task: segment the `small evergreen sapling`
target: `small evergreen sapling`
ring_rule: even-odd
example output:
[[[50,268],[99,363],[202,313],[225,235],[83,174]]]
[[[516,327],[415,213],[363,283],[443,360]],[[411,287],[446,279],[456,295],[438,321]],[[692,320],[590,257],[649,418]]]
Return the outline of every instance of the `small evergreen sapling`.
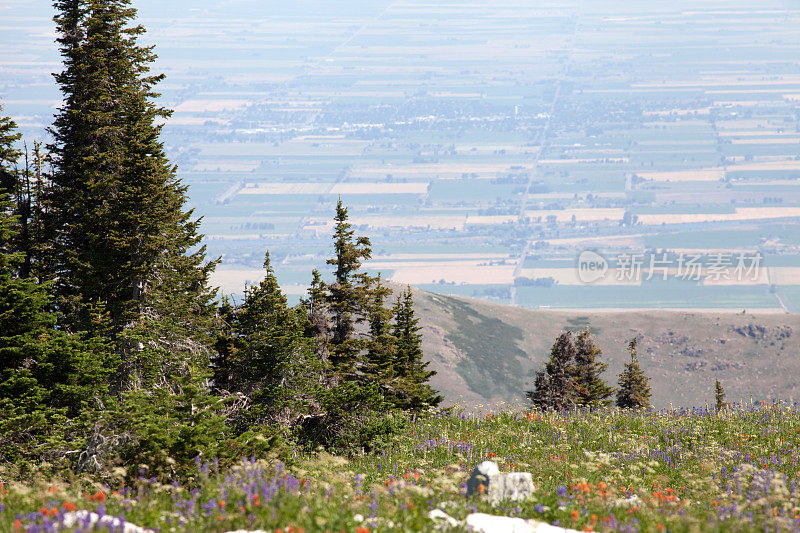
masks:
[[[619,377],[619,388],[617,394],[616,403],[619,408],[639,409],[648,408],[650,404],[651,391],[648,383],[649,379],[640,368],[636,349],[637,339],[635,338],[630,341],[628,348],[631,361],[625,364],[623,371]]]

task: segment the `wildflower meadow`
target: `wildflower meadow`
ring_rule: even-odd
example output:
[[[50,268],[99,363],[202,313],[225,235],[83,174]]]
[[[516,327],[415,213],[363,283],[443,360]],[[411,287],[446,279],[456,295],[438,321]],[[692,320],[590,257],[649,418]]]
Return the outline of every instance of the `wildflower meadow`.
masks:
[[[347,458],[317,452],[249,459],[227,466],[213,460],[196,460],[196,473],[185,481],[168,483],[149,476],[145,467],[134,473],[117,470],[100,483],[96,478],[46,473],[46,466],[30,472],[25,483],[7,482],[0,492],[0,532],[64,530],[64,515],[79,509],[116,517],[156,531],[198,531],[263,530],[283,533],[460,530],[464,527],[431,521],[428,512],[438,508],[458,520],[473,512],[528,518],[583,531],[800,531],[800,411],[796,403],[776,402],[732,406],[718,412],[712,409],[642,410],[607,410],[555,413],[530,412],[505,406],[469,414],[453,410],[415,418],[406,431],[381,450],[359,452]],[[531,472],[537,489],[529,501],[490,503],[481,496],[466,498],[465,482],[474,466],[487,459],[498,463],[501,470]]]

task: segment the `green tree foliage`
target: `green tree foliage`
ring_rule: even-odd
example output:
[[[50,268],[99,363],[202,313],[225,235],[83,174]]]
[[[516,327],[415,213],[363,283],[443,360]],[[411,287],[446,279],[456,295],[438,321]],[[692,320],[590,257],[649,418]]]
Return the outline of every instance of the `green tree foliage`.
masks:
[[[47,238],[53,244],[48,266],[65,320],[63,326],[75,331],[91,329],[93,313],[101,310],[108,315],[108,331],[123,359],[120,386],[130,388],[166,385],[168,375],[186,373],[207,364],[206,334],[210,329],[213,295],[207,288],[207,277],[215,264],[206,262],[197,231],[198,221],[191,221],[191,213],[183,210],[186,188],[179,183],[174,168],[166,158],[157,121],[170,116],[168,111],[154,104],[154,86],[164,77],[149,73],[149,65],[156,58],[152,47],[142,47],[136,42],[145,29],[131,24],[136,12],[127,0],[58,0],[56,22],[65,69],[55,77],[65,98],[50,131],[55,141],[48,146],[55,168],[45,197],[49,215],[46,220]]]
[[[575,392],[574,363],[577,352],[577,348],[574,335],[570,330],[561,334],[556,340],[551,350],[550,358],[546,364],[544,372],[536,373],[535,390],[527,392],[527,397],[537,406],[543,409],[565,410],[574,407],[576,403]]]
[[[399,384],[394,394],[395,403],[399,408],[414,412],[418,412],[438,405],[444,398],[431,388],[427,381],[436,373],[427,369],[428,362],[423,361],[422,338],[420,331],[419,321],[414,314],[412,293],[409,286],[405,292],[398,296],[393,311],[393,334],[396,344],[396,352],[394,358],[394,371],[399,379]]]
[[[575,362],[573,370],[574,390],[575,401],[578,406],[593,408],[609,406],[614,390],[606,384],[600,375],[607,369],[608,364],[598,360],[602,353],[600,349],[595,345],[588,328],[577,336],[575,343],[576,347]]]
[[[367,237],[356,237],[351,225],[348,221],[348,213],[340,198],[336,207],[334,239],[335,257],[328,260],[327,264],[334,266],[334,280],[327,288],[327,303],[331,316],[331,349],[330,358],[336,371],[343,374],[351,373],[360,353],[364,348],[364,342],[356,334],[356,325],[364,321],[370,301],[370,288],[374,281],[369,275],[361,270],[361,262],[371,257],[371,244]]]
[[[118,404],[105,415],[102,428],[104,448],[94,449],[97,468],[107,466],[115,459],[132,466],[147,465],[149,474],[165,480],[187,475],[194,470],[193,461],[198,458],[205,461],[221,457],[228,432],[224,415],[225,399],[209,394],[203,374],[191,376],[176,376],[171,379],[173,387],[131,391],[125,394],[122,402]]]
[[[386,299],[392,293],[390,288],[383,286],[379,276],[371,292],[371,298],[368,304],[367,313],[369,328],[369,333],[366,356],[361,368],[365,381],[376,383],[385,396],[391,396],[399,380],[396,362],[398,346],[398,339],[393,335],[391,321],[394,312],[385,306]]]
[[[243,394],[249,399],[247,407],[237,412],[232,421],[240,433],[255,425],[278,425],[289,429],[298,418],[310,412],[321,380],[323,366],[313,349],[313,342],[303,334],[307,326],[305,307],[290,308],[280,288],[267,253],[264,264],[266,276],[258,285],[246,289],[243,303],[238,308],[224,303],[220,314],[224,326],[217,344],[219,353],[214,380],[218,391]]]
[[[648,408],[650,404],[651,391],[648,383],[649,379],[640,368],[636,349],[637,341],[635,337],[629,342],[628,349],[631,358],[630,362],[625,364],[623,371],[619,377],[619,388],[617,392],[616,405],[621,408],[638,409]]]
[[[60,439],[70,422],[91,406],[100,404],[105,396],[109,370],[114,367],[112,358],[101,342],[84,340],[80,335],[69,334],[54,327],[56,316],[48,310],[47,288],[32,278],[19,276],[25,255],[15,250],[17,226],[12,204],[7,191],[0,191],[0,458],[10,460],[42,453],[46,442]],[[2,167],[7,176],[19,176],[9,166],[14,163],[15,153],[11,144],[19,138],[13,132],[13,123],[6,119],[0,119],[3,131],[0,141],[0,151],[4,158]]]
[[[726,405],[725,400],[726,395],[721,382],[717,379],[715,382],[715,400],[716,410],[720,411],[724,409]]]

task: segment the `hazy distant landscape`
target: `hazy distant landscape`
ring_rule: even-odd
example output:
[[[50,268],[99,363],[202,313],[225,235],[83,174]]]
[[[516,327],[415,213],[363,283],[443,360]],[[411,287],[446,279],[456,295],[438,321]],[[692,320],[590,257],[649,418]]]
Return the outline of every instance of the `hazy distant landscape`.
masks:
[[[148,42],[158,42],[161,102],[176,111],[164,128],[164,140],[200,216],[210,255],[224,258],[214,279],[227,294],[240,294],[244,283],[259,281],[264,250],[270,249],[281,284],[295,299],[306,290],[310,270],[329,256],[332,208],[339,196],[350,206],[352,220],[374,243],[370,268],[391,280],[440,293],[475,297],[532,308],[645,308],[800,311],[800,2],[687,2],[381,2],[136,2]],[[8,0],[0,7],[0,96],[28,139],[42,138],[60,98],[50,74],[59,68],[48,1]],[[592,248],[608,260],[608,274],[590,283],[582,280],[576,267],[581,251]],[[626,257],[642,261],[639,276],[619,270]],[[758,268],[743,276],[735,268],[743,256],[750,266],[758,253]],[[691,256],[702,267],[689,279],[680,267]]]

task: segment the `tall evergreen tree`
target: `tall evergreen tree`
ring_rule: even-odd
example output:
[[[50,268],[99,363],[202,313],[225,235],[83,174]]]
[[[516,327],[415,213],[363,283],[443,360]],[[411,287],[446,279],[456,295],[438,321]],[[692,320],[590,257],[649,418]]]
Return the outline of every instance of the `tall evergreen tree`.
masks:
[[[384,394],[391,396],[396,385],[397,373],[395,366],[397,351],[397,340],[392,333],[392,327],[391,323],[393,311],[385,306],[386,299],[391,293],[391,289],[383,285],[379,275],[374,285],[371,289],[371,298],[367,310],[367,317],[369,328],[369,336],[367,342],[367,351],[364,364],[361,369],[365,380],[377,383]]]
[[[602,352],[594,343],[588,328],[577,336],[576,341],[575,363],[573,373],[575,401],[577,405],[592,408],[608,406],[611,402],[610,398],[614,393],[613,389],[606,384],[600,375],[607,369],[608,364],[598,360]]]
[[[124,359],[121,386],[134,388],[164,382],[164,375],[183,373],[206,364],[208,355],[204,347],[213,309],[206,281],[215,263],[206,263],[192,212],[184,210],[186,187],[181,185],[165,155],[157,122],[171,114],[152,102],[159,95],[152,89],[164,76],[150,74],[149,66],[156,57],[152,47],[142,47],[136,42],[145,29],[131,24],[136,13],[128,0],[57,0],[55,18],[65,69],[55,77],[65,98],[50,131],[55,141],[48,147],[55,165],[47,195],[47,233],[53,247],[49,263],[59,305],[68,320],[63,325],[75,331],[91,328],[91,314],[101,309],[109,316],[110,334]]]
[[[348,212],[339,198],[336,209],[334,239],[335,256],[326,262],[334,267],[334,281],[328,287],[328,307],[332,316],[331,360],[336,370],[341,373],[348,373],[352,371],[364,346],[364,342],[356,334],[356,324],[364,321],[370,298],[369,289],[374,280],[366,273],[361,270],[362,261],[367,260],[371,257],[371,244],[367,237],[355,237],[355,232],[348,221]]]
[[[21,138],[21,134],[16,129],[16,123],[8,117],[2,116],[3,107],[0,103],[0,190],[8,195],[14,194],[17,183],[16,170],[18,158],[20,157],[21,153],[16,144]]]
[[[577,348],[574,336],[570,330],[561,334],[556,340],[551,350],[550,358],[545,366],[545,372],[537,375],[534,390],[527,393],[527,397],[537,406],[544,409],[564,410],[572,408],[576,405],[574,362],[577,354]]]
[[[423,360],[421,328],[413,310],[413,296],[409,286],[405,292],[398,297],[393,312],[394,317],[393,336],[396,341],[396,349],[394,369],[400,379],[399,389],[396,393],[396,404],[399,408],[416,412],[438,405],[444,399],[430,387],[428,380],[437,373],[427,369],[429,363]]]
[[[300,300],[305,309],[307,317],[307,323],[305,333],[306,337],[313,339],[316,353],[321,360],[327,360],[328,356],[328,346],[330,339],[330,327],[328,315],[326,286],[319,271],[315,268],[312,272],[312,280],[308,292],[308,298]]]
[[[637,339],[633,337],[628,346],[628,350],[631,358],[630,362],[625,364],[623,371],[619,377],[619,388],[617,392],[616,405],[621,408],[640,409],[650,407],[650,401],[651,391],[648,383],[649,379],[640,368],[636,349]]]

